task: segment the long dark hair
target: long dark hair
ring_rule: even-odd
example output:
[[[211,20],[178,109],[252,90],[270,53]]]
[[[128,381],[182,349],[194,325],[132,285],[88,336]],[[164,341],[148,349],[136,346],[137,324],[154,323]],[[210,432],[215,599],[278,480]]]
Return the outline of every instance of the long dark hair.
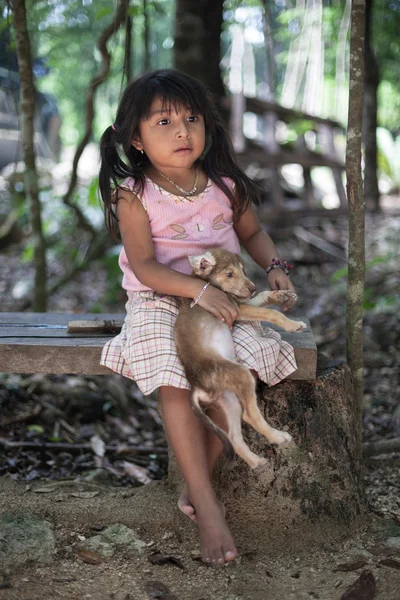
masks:
[[[118,240],[118,222],[115,210],[119,187],[125,178],[133,178],[135,182],[134,192],[139,196],[143,193],[146,167],[149,163],[147,156],[139,152],[132,144],[132,139],[139,136],[139,123],[150,117],[150,109],[154,99],[159,98],[165,108],[186,106],[193,114],[201,114],[204,118],[207,142],[205,156],[201,157],[203,169],[208,176],[230,199],[235,221],[244,212],[251,202],[259,200],[262,188],[246,176],[236,161],[232,144],[210,95],[200,83],[191,77],[178,71],[170,69],[161,69],[144,74],[134,81],[125,89],[118,108],[115,123],[107,128],[103,134],[100,143],[101,165],[99,177],[100,192],[104,205],[105,223],[113,238]],[[229,177],[235,182],[236,194],[224,183],[223,177]],[[122,153],[126,160],[121,159]]]

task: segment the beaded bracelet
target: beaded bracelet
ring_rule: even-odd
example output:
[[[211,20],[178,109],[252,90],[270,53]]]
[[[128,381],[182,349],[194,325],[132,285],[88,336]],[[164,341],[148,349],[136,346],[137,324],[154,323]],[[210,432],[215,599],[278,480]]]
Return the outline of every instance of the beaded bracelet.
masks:
[[[277,258],[273,258],[272,261],[271,265],[265,270],[267,274],[272,270],[276,268],[279,268],[283,270],[287,276],[289,276],[289,272],[293,267],[293,265],[288,263],[287,261],[281,261],[281,260]]]
[[[191,302],[190,307],[191,308],[195,306],[197,304],[204,293],[209,286],[211,282],[207,282],[201,290],[197,297]]]

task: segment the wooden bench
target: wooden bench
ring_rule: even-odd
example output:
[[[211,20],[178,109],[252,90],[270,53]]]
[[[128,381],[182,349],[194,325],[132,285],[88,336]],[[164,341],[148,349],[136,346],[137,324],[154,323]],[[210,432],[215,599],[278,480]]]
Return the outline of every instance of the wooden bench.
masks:
[[[67,326],[70,321],[123,321],[124,314],[28,313],[10,313],[2,312],[0,316],[0,372],[14,373],[73,374],[113,374],[111,370],[99,364],[102,346],[116,333],[105,334],[67,333]],[[294,346],[298,370],[289,378],[299,380],[313,380],[316,376],[317,351],[309,325],[302,333],[288,333],[276,328],[284,339]],[[303,316],[295,318],[309,323]]]

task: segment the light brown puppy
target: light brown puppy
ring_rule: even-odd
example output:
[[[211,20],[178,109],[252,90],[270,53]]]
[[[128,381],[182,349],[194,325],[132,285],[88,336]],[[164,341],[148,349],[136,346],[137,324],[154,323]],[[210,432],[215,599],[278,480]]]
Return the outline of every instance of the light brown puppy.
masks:
[[[241,429],[241,419],[248,423],[272,443],[279,444],[293,440],[289,433],[272,428],[264,419],[257,405],[254,378],[248,368],[236,362],[235,352],[230,327],[196,304],[190,309],[190,300],[182,298],[180,310],[175,327],[175,338],[178,354],[184,366],[187,378],[191,386],[191,404],[198,417],[221,438],[229,457],[233,457],[234,451],[253,468],[263,465],[267,460],[252,452],[244,441]],[[245,321],[267,321],[278,325],[287,331],[303,331],[306,327],[305,323],[293,321],[275,310],[264,308],[267,304],[294,304],[297,297],[292,291],[265,291],[254,297],[255,286],[246,276],[241,258],[237,255],[221,249],[216,249],[197,256],[190,256],[189,260],[195,276],[201,278],[227,293],[239,310],[236,320]],[[212,404],[219,407],[225,414],[228,430],[227,434],[214,423],[202,410],[201,404],[206,407]]]

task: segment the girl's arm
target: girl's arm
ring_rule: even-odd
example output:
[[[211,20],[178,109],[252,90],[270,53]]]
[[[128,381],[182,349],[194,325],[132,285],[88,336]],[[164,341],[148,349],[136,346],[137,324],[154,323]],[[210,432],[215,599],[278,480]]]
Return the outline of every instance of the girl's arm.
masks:
[[[143,284],[159,293],[196,299],[205,283],[202,279],[180,273],[158,262],[156,258],[148,217],[146,212],[138,198],[133,193],[120,189],[117,207],[117,212],[120,234],[129,263],[137,279]],[[233,321],[237,314],[237,310],[230,301],[227,295],[219,289],[209,286],[201,298],[198,304],[220,319],[226,321],[228,325],[232,326]]]
[[[269,267],[274,257],[278,258],[277,251],[273,242],[269,235],[263,230],[258,220],[253,207],[249,207],[241,216],[234,226],[236,232],[241,243],[252,258],[259,266],[265,270]],[[282,269],[277,268],[270,271],[268,275],[268,281],[272,290],[288,290],[295,291],[294,287],[289,278]]]

